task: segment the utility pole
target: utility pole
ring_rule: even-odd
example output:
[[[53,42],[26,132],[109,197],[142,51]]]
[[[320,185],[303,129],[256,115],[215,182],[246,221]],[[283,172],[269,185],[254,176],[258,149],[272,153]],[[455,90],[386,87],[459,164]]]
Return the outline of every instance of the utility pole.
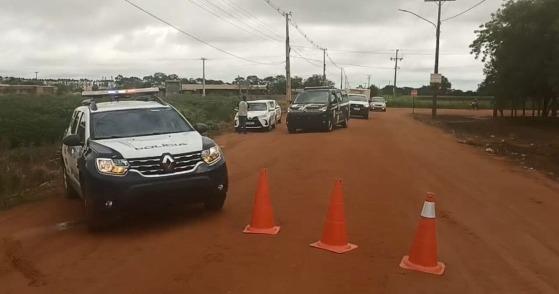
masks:
[[[289,13],[285,13],[286,23],[286,98],[289,103],[293,102],[292,101],[291,77],[290,62],[290,47],[289,26],[289,17],[291,16],[291,12],[287,12]]]
[[[343,80],[344,82],[343,68],[340,68],[341,75],[339,76],[341,77],[340,82],[340,89],[343,89]]]
[[[438,2],[438,17],[436,29],[436,49],[435,64],[434,73],[437,74],[439,73],[439,59],[440,37],[441,17],[441,13],[442,1],[440,0]],[[435,84],[434,87],[434,92],[432,102],[432,116],[433,118],[437,116],[437,107],[438,109],[437,101],[438,91],[439,85]]]
[[[202,60],[203,70],[202,87],[202,96],[205,97],[206,95],[206,86],[205,69],[205,64],[207,59],[203,57],[200,59]]]
[[[40,73],[36,71],[35,74],[35,80],[39,79],[38,78],[38,73]]]
[[[368,75],[368,81],[367,88],[370,89],[371,83],[371,75]]]
[[[322,49],[323,51],[323,86],[327,85],[326,84],[326,50],[328,49],[324,48]]]
[[[395,59],[391,57],[392,62],[393,61],[395,61],[394,74],[393,94],[393,98],[396,98],[397,77],[398,65],[398,61],[402,61],[404,59],[398,57],[399,51],[399,49],[396,49]]]

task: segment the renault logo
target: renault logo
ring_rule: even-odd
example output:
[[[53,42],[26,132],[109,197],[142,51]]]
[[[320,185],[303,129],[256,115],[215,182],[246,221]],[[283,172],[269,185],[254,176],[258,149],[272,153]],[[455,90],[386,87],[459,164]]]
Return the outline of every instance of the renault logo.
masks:
[[[175,159],[169,154],[164,154],[161,160],[161,166],[164,171],[164,172],[169,173],[173,172],[176,164]]]

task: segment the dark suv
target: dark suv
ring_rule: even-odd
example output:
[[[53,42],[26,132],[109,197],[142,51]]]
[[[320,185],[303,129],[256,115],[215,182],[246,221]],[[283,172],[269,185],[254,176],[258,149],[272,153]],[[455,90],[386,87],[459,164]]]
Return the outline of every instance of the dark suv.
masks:
[[[297,96],[289,108],[287,116],[287,125],[289,133],[293,133],[300,129],[321,129],[329,132],[339,125],[345,128],[347,127],[350,113],[348,97],[339,90],[332,87],[319,87],[317,88],[305,88],[304,91]]]

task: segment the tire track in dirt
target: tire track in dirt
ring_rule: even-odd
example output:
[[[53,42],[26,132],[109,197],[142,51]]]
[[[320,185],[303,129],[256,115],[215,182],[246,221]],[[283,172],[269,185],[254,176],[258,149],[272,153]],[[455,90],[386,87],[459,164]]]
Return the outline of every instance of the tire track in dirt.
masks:
[[[42,273],[26,255],[23,249],[21,241],[10,238],[3,238],[1,244],[0,248],[0,252],[3,252],[4,258],[4,263],[6,263],[10,266],[16,271],[22,274],[28,281],[29,286],[37,287],[44,286],[47,284],[45,275]]]

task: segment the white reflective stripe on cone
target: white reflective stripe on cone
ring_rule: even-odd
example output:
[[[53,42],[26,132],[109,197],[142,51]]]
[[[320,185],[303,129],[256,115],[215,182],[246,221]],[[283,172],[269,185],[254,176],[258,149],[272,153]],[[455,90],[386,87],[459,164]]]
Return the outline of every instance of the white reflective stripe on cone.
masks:
[[[423,206],[421,213],[421,216],[427,218],[436,218],[435,209],[435,203],[426,201]]]

